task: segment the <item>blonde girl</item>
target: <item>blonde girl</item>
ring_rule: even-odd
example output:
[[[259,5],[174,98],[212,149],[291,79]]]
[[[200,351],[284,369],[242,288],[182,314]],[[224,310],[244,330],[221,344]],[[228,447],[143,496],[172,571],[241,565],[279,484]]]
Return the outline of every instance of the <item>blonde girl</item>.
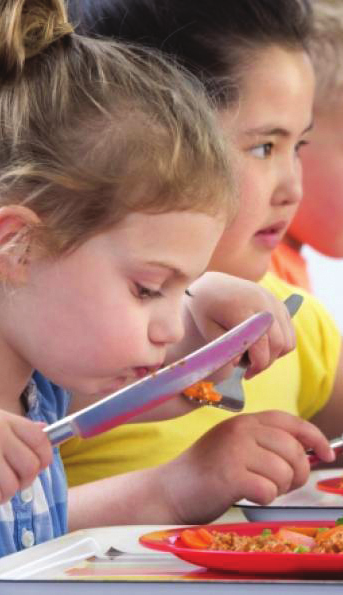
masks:
[[[226,223],[235,211],[231,172],[208,105],[200,88],[154,53],[75,36],[60,0],[10,0],[1,2],[0,27],[1,84],[0,89],[0,366],[2,382],[0,396],[0,553],[4,555],[60,535],[67,531],[67,492],[62,464],[57,449],[52,450],[41,427],[64,415],[72,392],[92,401],[159,367],[165,361],[169,347],[183,336],[181,305],[186,288],[203,272]],[[82,487],[71,494],[69,505],[69,527],[73,529],[90,522],[101,525],[113,521],[150,517],[152,494],[158,495],[153,507],[156,522],[206,515],[213,516],[236,495],[224,493],[219,483],[213,495],[215,507],[194,509],[193,490],[208,490],[199,483],[204,448],[214,461],[221,454],[216,471],[221,478],[228,436],[222,427],[169,467]],[[288,420],[285,445],[277,454],[280,459],[306,442],[327,458],[332,456],[325,440],[310,424],[300,431],[296,420]],[[292,466],[300,484],[306,477],[305,458],[292,456]],[[237,485],[240,492],[246,484],[245,475]],[[246,474],[249,459],[240,463]],[[283,471],[276,480],[285,485]],[[186,472],[192,483],[182,482]],[[85,513],[92,506],[92,519]],[[253,456],[253,444],[246,459]],[[269,427],[261,430],[267,438]]]

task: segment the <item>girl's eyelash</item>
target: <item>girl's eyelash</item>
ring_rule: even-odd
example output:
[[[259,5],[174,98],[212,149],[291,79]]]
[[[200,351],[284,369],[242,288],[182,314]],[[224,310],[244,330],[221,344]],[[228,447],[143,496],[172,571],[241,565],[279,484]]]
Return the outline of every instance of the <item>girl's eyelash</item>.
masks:
[[[266,143],[261,143],[250,148],[250,152],[255,156],[260,159],[263,158],[263,159],[270,156],[272,152],[273,148],[273,143],[271,142],[264,142]],[[261,150],[264,153],[261,155],[256,153]]]
[[[296,152],[299,152],[301,148],[310,144],[309,141],[305,140],[301,140],[301,142],[300,140],[298,144],[297,142],[296,148]]]
[[[153,290],[143,286],[137,283],[135,283],[136,288],[137,292],[138,298],[143,300],[146,299],[159,297],[163,296],[160,290]]]

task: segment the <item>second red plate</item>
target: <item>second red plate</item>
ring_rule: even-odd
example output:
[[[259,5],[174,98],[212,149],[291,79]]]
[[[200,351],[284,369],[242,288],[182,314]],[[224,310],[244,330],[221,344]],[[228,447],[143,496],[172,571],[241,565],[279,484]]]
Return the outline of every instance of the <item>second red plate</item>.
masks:
[[[332,493],[336,494],[343,495],[343,476],[339,476],[339,477],[323,480],[317,482],[316,487],[321,491]]]
[[[211,569],[219,569],[231,572],[247,574],[287,574],[297,575],[305,573],[318,574],[343,573],[343,555],[337,554],[295,553],[245,552],[192,549],[184,546],[179,538],[180,533],[186,528],[181,527],[176,529],[157,531],[146,534],[140,537],[140,543],[149,548],[169,552],[188,562]],[[287,522],[269,522],[214,525],[207,525],[205,529],[225,532],[234,531],[241,535],[251,536],[260,534],[263,529],[270,529],[274,532],[282,526],[298,526],[331,527],[335,523],[328,521],[291,521]]]

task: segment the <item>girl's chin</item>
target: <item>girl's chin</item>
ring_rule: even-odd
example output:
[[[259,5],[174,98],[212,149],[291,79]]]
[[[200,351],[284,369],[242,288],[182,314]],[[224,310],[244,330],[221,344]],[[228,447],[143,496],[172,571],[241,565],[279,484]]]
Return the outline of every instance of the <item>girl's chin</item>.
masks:
[[[261,259],[254,267],[253,262],[250,268],[243,270],[239,276],[250,281],[257,282],[261,281],[265,275],[270,269],[270,258],[266,259]]]
[[[97,395],[101,397],[104,397],[109,395],[118,391],[126,386],[135,382],[135,379],[129,379],[126,377],[124,378],[119,378],[114,381],[110,384],[102,388],[97,391]]]

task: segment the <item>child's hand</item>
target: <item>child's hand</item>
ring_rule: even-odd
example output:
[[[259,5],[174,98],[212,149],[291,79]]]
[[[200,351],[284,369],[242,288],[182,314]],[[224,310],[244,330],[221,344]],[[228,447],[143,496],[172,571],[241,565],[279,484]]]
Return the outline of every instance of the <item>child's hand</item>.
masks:
[[[262,505],[270,503],[276,496],[303,485],[308,479],[310,468],[305,449],[312,448],[323,461],[332,462],[334,455],[326,439],[319,429],[310,423],[287,413],[276,411],[269,411],[253,414],[236,416],[217,425],[204,435],[187,451],[163,467],[162,472],[162,488],[176,522],[191,523],[203,523],[212,521],[225,512],[233,503],[245,498]]]
[[[14,496],[15,492],[31,485],[36,476],[52,462],[52,447],[46,435],[42,430],[46,424],[39,422],[33,422],[23,417],[8,413],[4,411],[0,411],[0,504],[4,503]]]
[[[207,342],[211,340],[260,311],[266,310],[272,313],[274,317],[274,322],[266,334],[249,348],[249,358],[251,363],[245,377],[249,378],[266,368],[277,358],[294,349],[296,342],[294,328],[289,314],[284,304],[273,296],[271,292],[252,282],[240,279],[221,273],[214,273],[208,272],[191,285],[190,290],[193,297],[187,297],[187,307],[195,327],[192,332],[192,326],[190,322],[187,323],[187,334],[198,335],[198,341]]]

